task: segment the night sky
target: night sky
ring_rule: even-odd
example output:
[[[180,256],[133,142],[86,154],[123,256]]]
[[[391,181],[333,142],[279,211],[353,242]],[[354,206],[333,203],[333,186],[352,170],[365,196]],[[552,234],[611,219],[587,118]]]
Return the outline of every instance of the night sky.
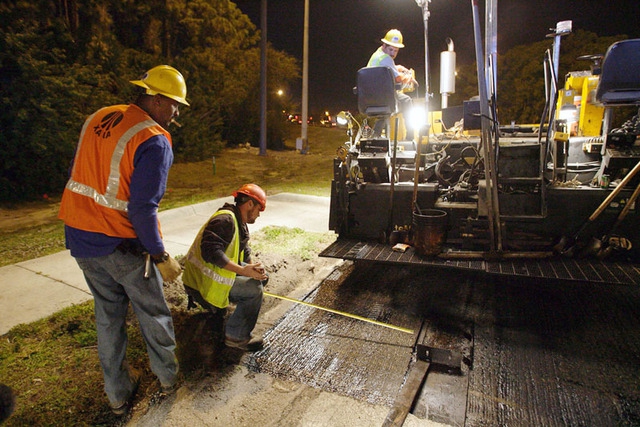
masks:
[[[364,66],[388,29],[397,28],[403,33],[405,48],[400,50],[395,62],[415,69],[417,79],[421,85],[416,96],[424,97],[424,27],[421,9],[414,0],[309,0],[309,113],[316,114],[323,110],[355,109],[356,99],[352,92],[357,70]],[[640,0],[498,0],[498,52],[502,53],[515,46],[543,40],[558,21],[573,20],[573,30],[582,29],[604,36],[624,34],[631,38],[640,37],[640,25],[636,22],[640,14]],[[439,53],[445,49],[447,36],[454,41],[458,65],[472,63],[475,59],[471,0],[433,0],[429,5],[428,35],[431,76],[439,71]],[[267,38],[273,46],[302,60],[303,42],[304,0],[267,0],[268,20]],[[235,1],[238,7],[260,28],[260,0]],[[430,90],[439,98],[439,81],[432,77],[430,81]],[[294,99],[301,100],[301,84],[290,89]],[[478,1],[484,35],[484,1]],[[583,52],[589,54],[605,52]]]

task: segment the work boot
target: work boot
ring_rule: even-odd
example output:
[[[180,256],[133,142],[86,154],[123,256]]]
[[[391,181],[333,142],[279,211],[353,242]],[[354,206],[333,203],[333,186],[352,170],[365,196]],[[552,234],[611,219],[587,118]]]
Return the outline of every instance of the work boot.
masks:
[[[161,385],[160,396],[164,397],[172,395],[176,390],[177,387],[175,383],[171,385]]]
[[[240,349],[238,350],[253,352],[261,350],[264,348],[264,343],[262,337],[251,337],[250,339],[242,340],[238,340],[231,338],[227,336],[225,339],[225,345],[230,348]]]
[[[110,405],[113,414],[117,416],[121,416],[126,414],[130,409],[134,398],[138,390],[140,382],[141,374],[136,370],[130,368],[130,377],[132,382],[134,386],[132,391],[128,398],[122,403],[117,405]]]

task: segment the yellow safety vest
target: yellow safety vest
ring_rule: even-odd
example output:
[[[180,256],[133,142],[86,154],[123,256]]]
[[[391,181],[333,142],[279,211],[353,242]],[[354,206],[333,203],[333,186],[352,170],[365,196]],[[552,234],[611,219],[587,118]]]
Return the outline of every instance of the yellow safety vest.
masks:
[[[384,52],[381,48],[378,48],[372,55],[367,65],[367,67],[375,67],[380,66],[381,61],[385,58],[383,57],[388,57],[389,55]]]
[[[188,251],[186,258],[185,269],[183,273],[183,284],[199,291],[202,296],[206,301],[219,308],[226,308],[229,304],[229,294],[235,280],[236,273],[205,261],[202,257],[201,252],[201,246],[204,230],[212,219],[219,215],[232,215],[234,226],[234,233],[233,238],[225,251],[226,256],[231,260],[239,264],[243,262],[244,258],[244,251],[240,252],[239,224],[233,211],[224,209],[216,212],[212,216],[201,228],[196,239]]]
[[[370,58],[367,67],[378,67],[381,63],[385,57],[391,57],[383,51],[382,48],[380,48],[374,52]],[[392,71],[395,76],[395,82],[398,83],[403,82],[404,78],[405,79],[401,73],[399,74],[397,70],[393,71]]]

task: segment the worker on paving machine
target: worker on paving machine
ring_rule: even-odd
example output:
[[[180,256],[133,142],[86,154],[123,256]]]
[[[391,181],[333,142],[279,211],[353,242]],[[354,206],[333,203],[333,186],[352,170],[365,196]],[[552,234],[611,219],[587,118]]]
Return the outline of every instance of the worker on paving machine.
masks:
[[[385,37],[381,39],[382,44],[371,56],[366,67],[374,67],[383,66],[388,68],[392,71],[396,84],[402,87],[396,91],[396,97],[399,111],[403,114],[405,121],[406,134],[412,139],[413,134],[413,130],[406,119],[412,106],[412,99],[404,91],[408,92],[419,85],[412,70],[395,63],[395,59],[400,49],[404,47],[403,41],[403,37],[400,31],[396,29],[391,29],[386,33]],[[374,131],[376,136],[380,136],[385,125],[384,121],[378,120],[374,126]]]
[[[268,279],[265,269],[259,262],[251,263],[251,251],[248,243],[250,237],[247,224],[253,224],[266,207],[266,194],[262,188],[255,184],[245,184],[233,193],[235,204],[226,203],[203,225],[187,254],[183,280],[187,294],[205,308],[215,313],[220,309],[225,309],[231,302],[237,306],[227,320],[225,327],[225,346],[246,351],[257,351],[263,348],[263,339],[251,335],[256,324],[263,298],[263,288]]]

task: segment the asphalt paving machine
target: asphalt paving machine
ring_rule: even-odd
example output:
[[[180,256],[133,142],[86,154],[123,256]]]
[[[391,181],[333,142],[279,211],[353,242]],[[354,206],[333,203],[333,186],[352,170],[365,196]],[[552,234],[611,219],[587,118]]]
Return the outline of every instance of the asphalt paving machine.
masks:
[[[479,96],[456,106],[427,113],[429,123],[413,136],[398,138],[400,128],[394,94],[397,88],[385,67],[363,68],[357,72],[356,87],[360,120],[347,111],[339,115],[350,139],[338,149],[334,164],[331,194],[330,227],[340,238],[321,255],[353,259],[364,258],[389,262],[461,262],[468,267],[473,260],[496,261],[511,259],[552,260],[562,258],[622,261],[633,264],[640,261],[640,223],[636,200],[640,190],[640,119],[637,109],[640,104],[640,39],[623,40],[611,45],[605,54],[585,56],[591,63],[590,69],[569,74],[562,87],[557,76],[561,38],[571,31],[570,21],[562,21],[548,37],[554,40],[543,64],[546,83],[546,104],[539,125],[500,125],[491,91],[492,64],[486,66],[477,30],[476,38]],[[612,128],[611,117],[614,109],[630,106],[635,114],[620,127]],[[387,132],[383,136],[372,135],[360,118],[388,120]]]

